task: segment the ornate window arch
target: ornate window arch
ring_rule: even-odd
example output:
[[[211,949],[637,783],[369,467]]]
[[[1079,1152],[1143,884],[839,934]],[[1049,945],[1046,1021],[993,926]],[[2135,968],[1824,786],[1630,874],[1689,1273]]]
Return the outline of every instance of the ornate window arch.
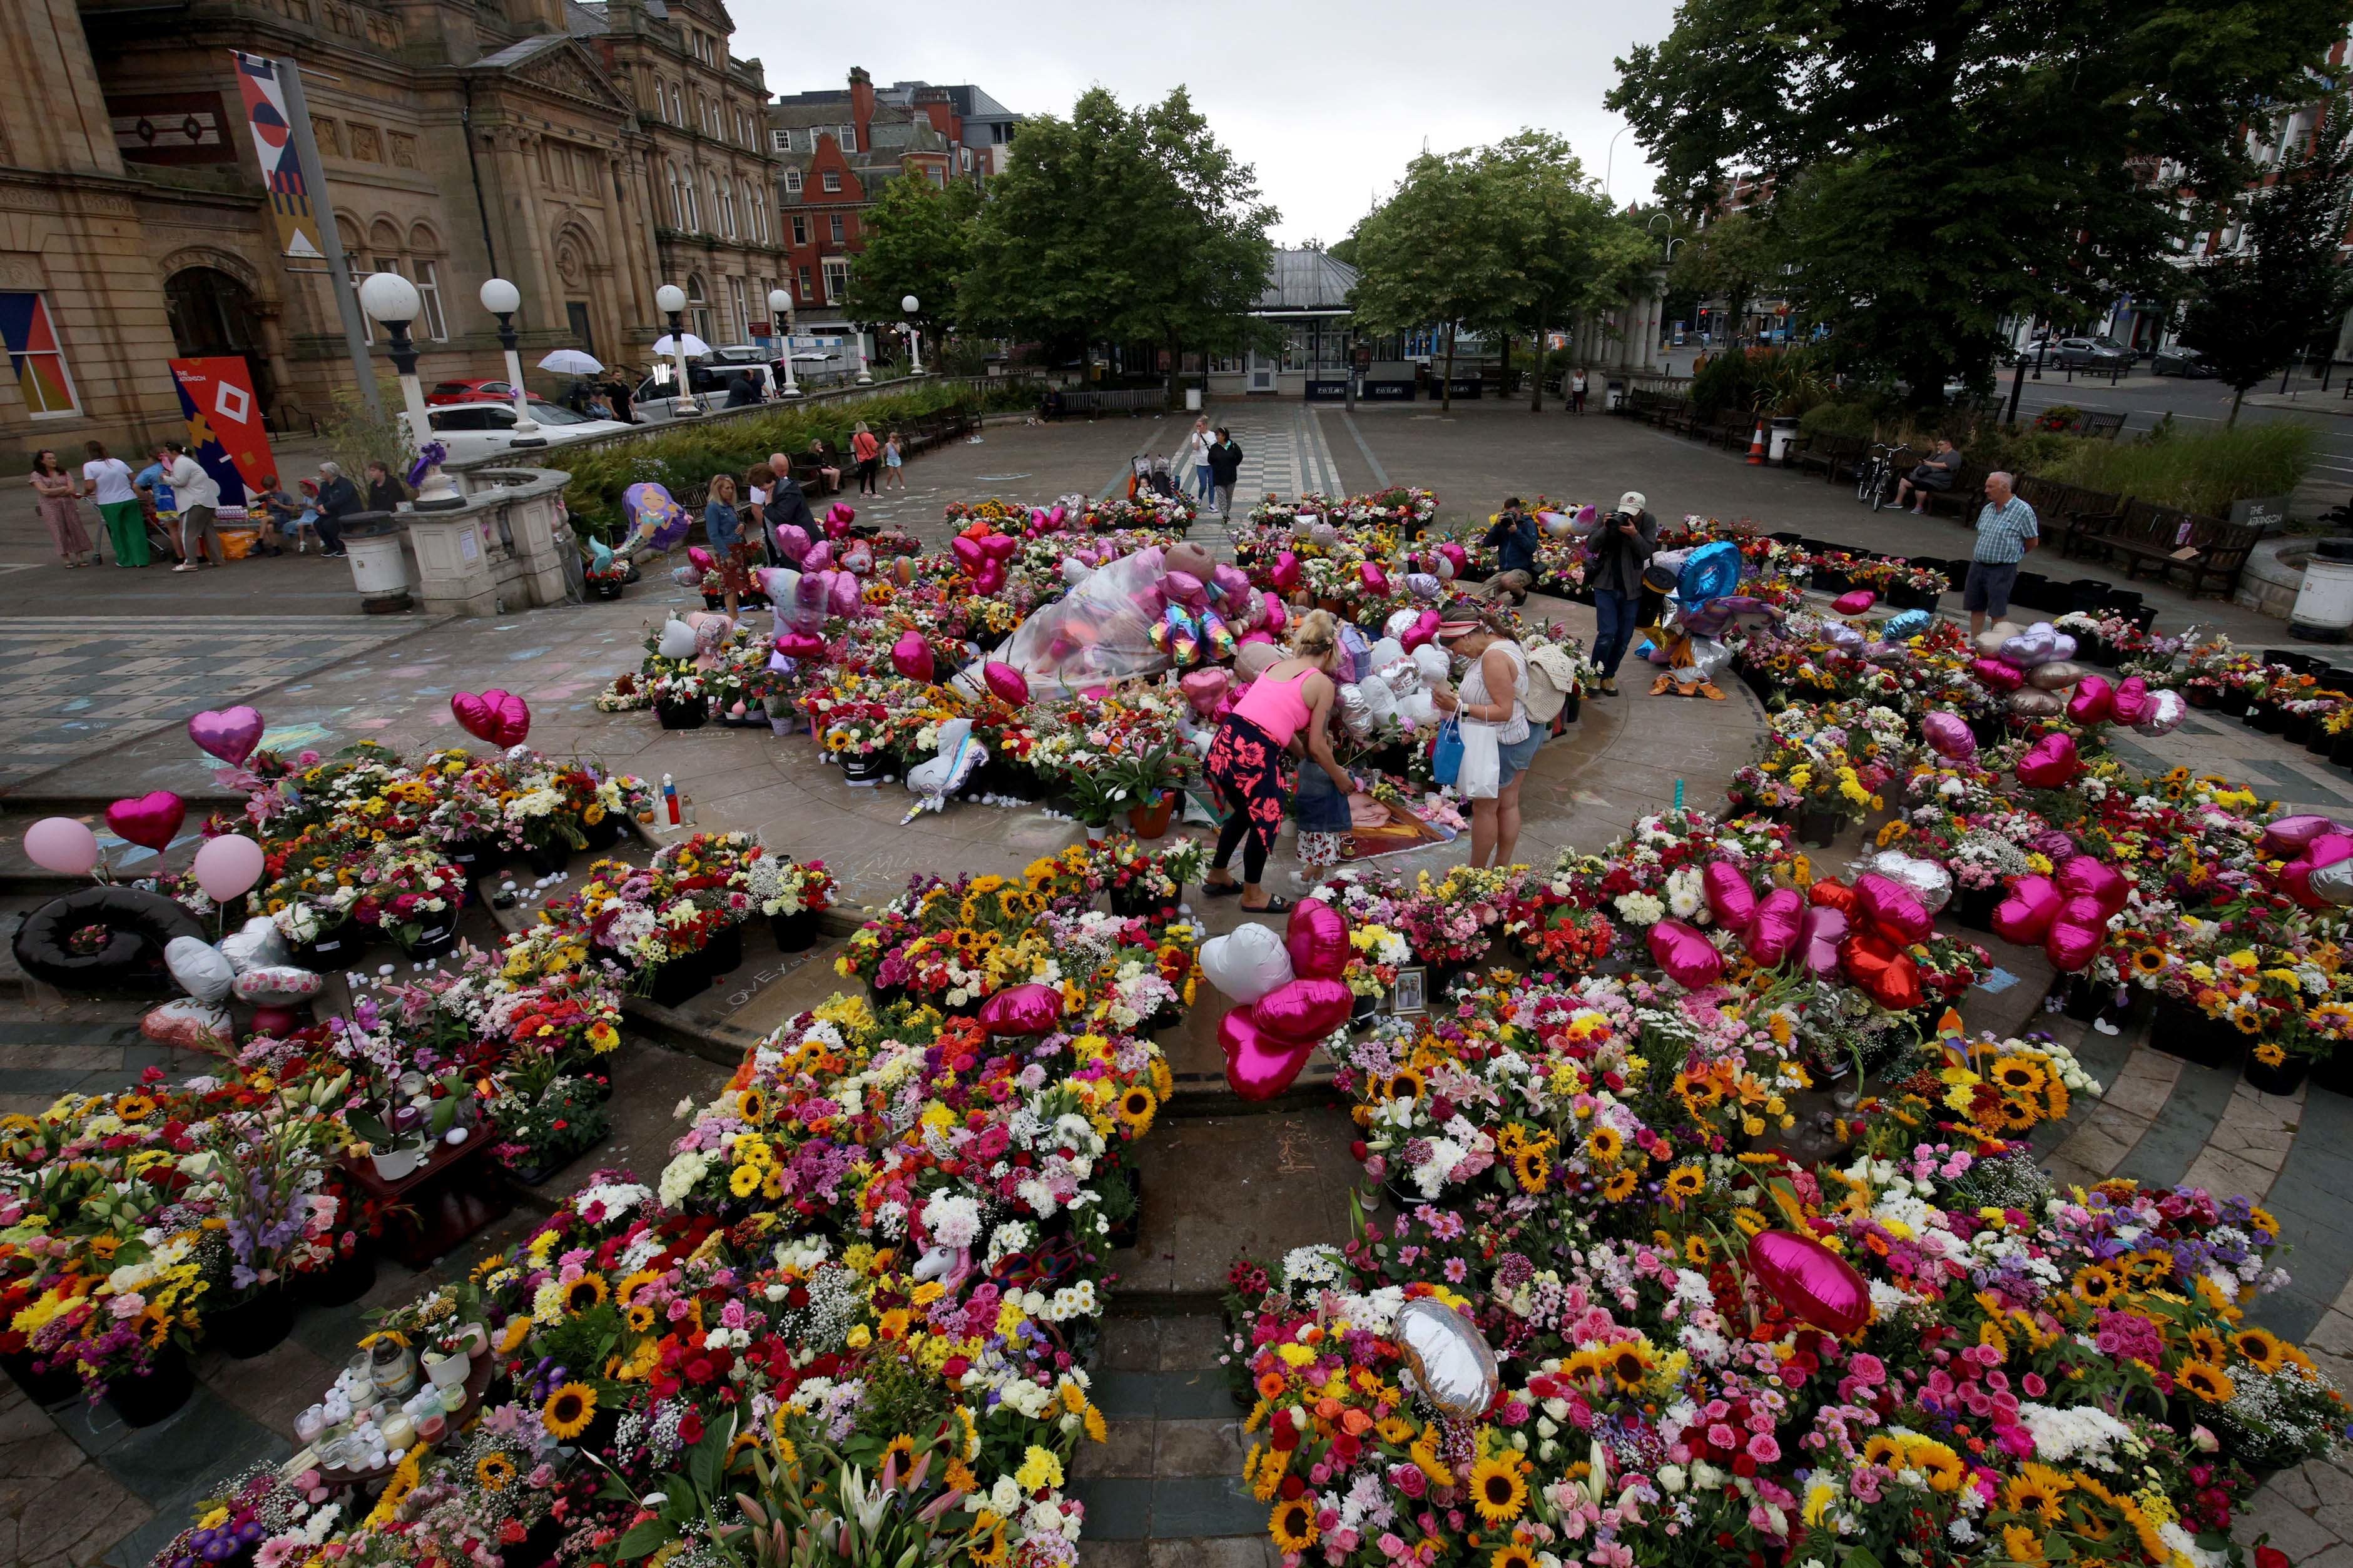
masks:
[[[681,196],[681,183],[678,165],[674,160],[666,161],[670,214],[673,227],[683,229],[687,227],[685,205]]]

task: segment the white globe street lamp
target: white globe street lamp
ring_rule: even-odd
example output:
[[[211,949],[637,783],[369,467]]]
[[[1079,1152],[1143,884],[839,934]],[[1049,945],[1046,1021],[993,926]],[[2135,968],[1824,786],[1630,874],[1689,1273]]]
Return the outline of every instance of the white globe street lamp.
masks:
[[[683,310],[688,300],[684,290],[675,284],[664,284],[656,290],[657,306],[669,319],[673,358],[679,386],[672,405],[672,416],[679,418],[697,417],[702,412],[692,393],[684,343]]]
[[[800,396],[794,370],[792,334],[794,310],[792,297],[787,289],[776,289],[770,291],[768,299],[773,319],[782,322],[783,356],[785,378],[781,395],[787,399]]]
[[[399,377],[411,440],[422,458],[433,441],[433,433],[417,372],[417,354],[408,329],[421,309],[421,298],[414,285],[395,271],[380,271],[369,275],[358,288],[361,307],[369,317],[387,329],[389,353]],[[466,498],[452,477],[443,472],[437,461],[428,464],[418,479],[414,504],[419,510],[463,507]]]
[[[914,319],[920,308],[918,297],[910,293],[902,297],[901,304],[908,319],[908,329],[911,357],[911,374],[919,375],[923,373],[920,359],[920,333]]]
[[[483,308],[496,317],[515,415],[512,448],[543,447],[548,444],[537,425],[529,416],[526,393],[518,353],[519,339],[512,319],[521,303],[520,290],[511,281],[495,277],[483,282],[479,296]]]

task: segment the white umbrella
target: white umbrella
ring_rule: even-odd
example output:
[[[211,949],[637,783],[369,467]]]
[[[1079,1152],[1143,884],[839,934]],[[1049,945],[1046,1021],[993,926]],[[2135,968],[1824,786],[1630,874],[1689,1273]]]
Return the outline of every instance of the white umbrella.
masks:
[[[711,346],[693,333],[683,334],[684,353],[691,358],[703,356],[712,353]],[[672,335],[666,333],[652,345],[651,353],[659,356],[669,356],[677,352]]]
[[[549,353],[539,363],[539,368],[561,374],[584,375],[600,374],[605,368],[601,363],[586,353],[572,349],[561,349]]]

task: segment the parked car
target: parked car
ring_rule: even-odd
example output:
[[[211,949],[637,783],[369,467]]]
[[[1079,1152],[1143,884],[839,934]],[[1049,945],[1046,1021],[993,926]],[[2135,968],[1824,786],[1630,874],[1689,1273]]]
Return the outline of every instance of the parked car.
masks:
[[[689,363],[692,389],[707,414],[723,406],[728,395],[730,379],[738,375],[751,378],[756,390],[765,395],[765,388],[776,384],[775,373],[767,363]],[[674,367],[664,367],[668,374],[647,376],[633,393],[633,411],[645,422],[659,422],[671,419],[676,395]]]
[[[513,448],[515,416],[512,404],[474,403],[428,407],[427,417],[435,438],[444,444],[454,462],[497,456]],[[548,402],[533,399],[527,405],[532,418],[540,427],[539,434],[551,447],[633,428],[624,422],[591,418]]]
[[[478,378],[445,381],[436,384],[425,400],[428,406],[442,406],[466,403],[512,402],[514,389],[512,384],[503,380]]]
[[[2073,337],[2060,340],[2052,352],[2049,363],[2070,368],[2111,371],[2120,367],[2129,367],[2138,358],[2135,352],[2106,338]]]
[[[2151,367],[2152,374],[2158,375],[2178,375],[2187,378],[2211,378],[2215,373],[2212,366],[2199,351],[2176,344],[2160,349],[2153,357]]]

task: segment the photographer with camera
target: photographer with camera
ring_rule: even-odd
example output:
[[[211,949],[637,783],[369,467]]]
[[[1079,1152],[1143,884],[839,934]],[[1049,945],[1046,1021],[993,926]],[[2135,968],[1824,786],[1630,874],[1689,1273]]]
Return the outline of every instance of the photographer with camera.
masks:
[[[1599,674],[1599,695],[1617,696],[1616,672],[1632,639],[1640,617],[1642,571],[1657,546],[1658,523],[1647,509],[1647,497],[1632,489],[1622,494],[1618,508],[1603,519],[1588,542],[1594,559],[1587,580],[1594,594],[1598,626],[1591,656]]]

